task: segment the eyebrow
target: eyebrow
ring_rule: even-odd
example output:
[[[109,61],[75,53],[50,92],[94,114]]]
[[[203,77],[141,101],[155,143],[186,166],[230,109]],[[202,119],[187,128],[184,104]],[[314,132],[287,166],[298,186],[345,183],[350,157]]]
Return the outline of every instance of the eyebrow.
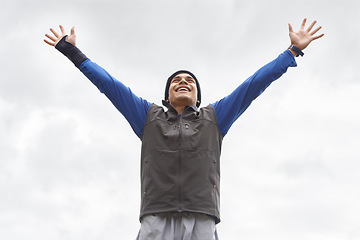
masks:
[[[175,76],[173,79],[182,78],[179,76]],[[194,79],[192,76],[187,76],[184,78],[189,78]]]

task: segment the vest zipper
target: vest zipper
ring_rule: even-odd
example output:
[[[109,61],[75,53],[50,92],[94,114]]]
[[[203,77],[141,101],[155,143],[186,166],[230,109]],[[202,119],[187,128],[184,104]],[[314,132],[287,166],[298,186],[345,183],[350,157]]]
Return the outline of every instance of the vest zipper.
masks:
[[[181,190],[182,192],[181,184],[182,166],[182,135],[181,118],[183,117],[179,116],[179,126],[178,124],[179,132],[179,167],[178,184],[178,199],[179,201],[178,212],[182,212],[182,197]]]

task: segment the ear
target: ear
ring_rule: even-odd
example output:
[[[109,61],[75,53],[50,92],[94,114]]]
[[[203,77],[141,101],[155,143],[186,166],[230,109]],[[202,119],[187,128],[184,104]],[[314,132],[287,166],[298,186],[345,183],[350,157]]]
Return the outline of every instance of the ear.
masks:
[[[198,101],[197,99],[197,103],[200,103],[199,99]]]
[[[168,98],[166,101],[167,102],[169,102]]]

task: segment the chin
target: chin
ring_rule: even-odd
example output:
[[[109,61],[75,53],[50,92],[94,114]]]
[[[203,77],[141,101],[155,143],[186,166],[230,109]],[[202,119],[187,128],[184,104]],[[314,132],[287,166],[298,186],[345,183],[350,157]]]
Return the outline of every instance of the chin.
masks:
[[[188,97],[179,97],[177,98],[172,101],[170,101],[172,105],[180,105],[189,106],[196,105],[196,101],[195,101],[192,99]]]

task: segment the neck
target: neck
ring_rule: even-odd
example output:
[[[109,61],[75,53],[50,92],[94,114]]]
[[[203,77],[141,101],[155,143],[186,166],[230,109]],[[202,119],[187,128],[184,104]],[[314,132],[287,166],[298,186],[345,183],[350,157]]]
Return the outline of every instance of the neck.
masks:
[[[177,113],[181,115],[182,114],[185,107],[186,106],[173,106],[174,108],[177,112]]]

